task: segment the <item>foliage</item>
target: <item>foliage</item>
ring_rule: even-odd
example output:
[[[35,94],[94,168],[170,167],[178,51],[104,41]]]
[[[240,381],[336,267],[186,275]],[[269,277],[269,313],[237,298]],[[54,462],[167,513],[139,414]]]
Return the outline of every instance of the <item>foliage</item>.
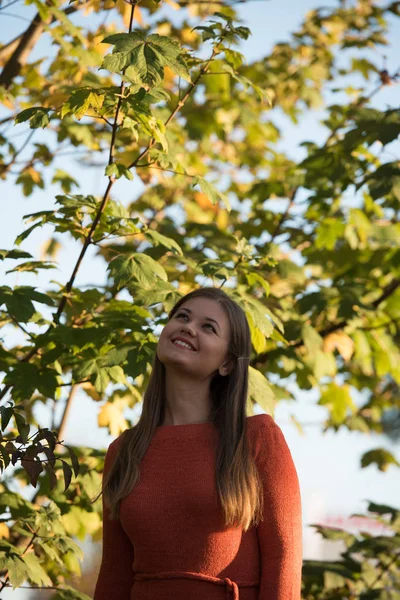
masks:
[[[158,338],[151,329],[166,322],[166,313],[179,297],[204,282],[223,287],[244,308],[251,329],[252,349],[248,408],[251,413],[255,401],[268,413],[280,399],[294,399],[286,387],[289,378],[305,391],[316,387],[327,413],[324,429],[388,432],[387,414],[400,409],[400,365],[399,338],[400,304],[399,237],[400,169],[387,148],[400,134],[399,110],[378,108],[372,103],[378,92],[397,81],[369,52],[388,45],[387,22],[399,15],[398,1],[384,6],[373,0],[310,11],[289,41],[277,43],[265,57],[247,64],[240,50],[250,35],[231,6],[205,3],[182,9],[180,23],[161,15],[162,2],[91,1],[62,3],[31,0],[38,13],[29,32],[51,39],[51,55],[29,60],[32,41],[23,36],[0,49],[0,98],[3,104],[0,170],[28,199],[37,189],[54,191],[55,203],[25,215],[26,228],[16,238],[14,247],[0,250],[9,278],[0,289],[0,322],[7,335],[11,327],[24,341],[0,344],[0,369],[4,372],[1,413],[0,465],[5,474],[1,488],[0,589],[29,581],[33,586],[57,588],[56,599],[85,597],[66,583],[80,570],[80,552],[70,537],[100,536],[101,505],[89,503],[100,487],[104,452],[63,446],[64,421],[47,429],[37,422],[34,410],[40,403],[54,407],[61,401],[63,387],[69,390],[65,415],[78,385],[99,405],[99,425],[116,435],[133,424],[124,412],[141,402]],[[305,113],[324,107],[326,138],[323,143],[302,141],[303,159],[295,160],[278,148],[283,138],[274,118],[278,110],[297,124]],[[9,283],[13,272],[31,277],[56,268],[57,250],[72,239],[80,255],[65,286],[51,279],[47,289]],[[75,279],[91,247],[104,261],[105,285],[82,289]],[[104,182],[102,195],[80,194],[79,166],[100,166]],[[40,227],[52,233],[41,261],[20,247]],[[382,470],[399,466],[395,457],[381,446],[363,455],[361,467],[375,464]],[[307,589],[311,599],[315,593],[332,593],[320,570]],[[118,200],[117,189],[133,180],[133,200]],[[17,148],[8,129],[15,123],[27,137]],[[36,490],[29,502],[12,486],[29,484]],[[70,151],[79,162],[74,173],[63,159]],[[338,100],[327,104],[326,91],[332,81]],[[362,391],[366,400],[359,406],[353,399],[354,390]]]
[[[389,506],[375,504],[371,501],[368,507],[369,515],[353,515],[367,518],[379,525],[384,533],[374,536],[365,531],[361,531],[358,535],[352,534],[342,529],[313,525],[325,540],[342,541],[346,549],[342,552],[340,560],[330,562],[305,560],[303,567],[303,580],[302,599],[307,600],[337,600],[344,598],[351,600],[397,600],[399,596],[400,582],[400,511]]]

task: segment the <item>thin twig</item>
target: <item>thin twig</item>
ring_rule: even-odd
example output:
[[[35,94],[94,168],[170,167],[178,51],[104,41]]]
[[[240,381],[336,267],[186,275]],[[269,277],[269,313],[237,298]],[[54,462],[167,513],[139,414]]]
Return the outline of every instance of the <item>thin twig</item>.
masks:
[[[1,170],[0,172],[4,175],[15,163],[17,156],[23,151],[30,141],[33,136],[36,132],[34,128],[29,134],[25,141],[19,149],[15,153],[13,157],[9,163],[5,165],[2,165]]]
[[[9,317],[19,329],[21,329],[24,333],[34,341],[35,340],[35,336],[25,329],[14,316],[9,313],[7,313]]]
[[[376,308],[400,287],[400,279],[394,279],[391,283],[387,285],[380,296],[375,301],[371,303],[372,308]],[[344,320],[333,324],[319,331],[318,334],[323,338],[336,331],[344,329],[348,325],[348,320]],[[252,361],[249,363],[256,368],[262,365],[267,361],[270,354],[276,350],[274,349],[260,354]],[[304,345],[304,340],[300,339],[289,343],[285,348],[290,348],[295,349]]]
[[[53,318],[53,322],[46,331],[50,331],[53,327],[59,323],[59,319],[63,311],[68,298],[70,295],[74,282],[83,259],[90,244],[94,233],[109,198],[111,189],[115,181],[115,177],[110,177],[109,181],[98,210],[85,240],[71,276],[66,286],[56,312]],[[124,82],[122,82],[120,88],[120,96],[115,116],[110,147],[109,164],[111,164],[113,159],[115,139],[118,126],[118,120],[121,103],[121,98],[124,88]],[[21,359],[21,362],[29,362],[31,358],[38,353],[38,348],[34,347]],[[4,397],[12,385],[8,384],[3,389],[0,394],[0,400]],[[133,16],[136,4],[132,4],[132,8],[129,29],[132,30]]]
[[[19,1],[21,0],[13,0],[11,1],[6,5],[2,6],[0,6],[0,11],[4,11],[3,10],[8,8],[13,5]]]
[[[174,109],[164,123],[165,128],[169,123],[176,115],[182,107],[192,92],[195,88],[197,84],[208,68],[218,51],[217,47],[214,47],[211,55],[206,62],[204,66],[200,71],[195,81],[190,84],[186,92],[183,97],[176,105]],[[156,142],[155,138],[151,138],[149,143],[147,147],[140,153],[128,167],[128,169],[135,167],[140,160],[145,157]]]

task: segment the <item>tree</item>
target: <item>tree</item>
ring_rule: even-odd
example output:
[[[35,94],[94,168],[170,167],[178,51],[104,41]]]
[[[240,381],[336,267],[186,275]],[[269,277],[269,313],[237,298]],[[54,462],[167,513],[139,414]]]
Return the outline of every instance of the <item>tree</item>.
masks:
[[[0,79],[5,116],[3,120],[1,177],[12,179],[26,197],[38,188],[56,192],[51,207],[26,215],[26,229],[16,238],[14,247],[0,250],[9,273],[38,274],[54,268],[58,248],[71,236],[80,252],[66,284],[49,281],[46,290],[30,285],[0,286],[1,325],[22,333],[24,342],[0,345],[0,367],[5,373],[1,398],[0,458],[5,474],[1,495],[0,588],[23,584],[58,588],[56,599],[87,598],[66,583],[79,569],[79,548],[70,536],[99,535],[102,506],[90,502],[100,487],[104,453],[85,447],[64,447],[63,432],[69,405],[79,385],[100,406],[99,425],[116,435],[133,424],[123,412],[141,401],[157,341],[151,327],[164,324],[167,312],[180,296],[205,281],[226,289],[245,310],[251,330],[253,348],[248,403],[249,414],[255,402],[270,413],[278,400],[292,398],[284,385],[290,376],[302,390],[317,387],[328,414],[324,428],[385,432],[387,411],[400,409],[399,323],[400,319],[399,231],[400,173],[398,159],[385,161],[386,149],[400,134],[400,117],[397,109],[380,110],[372,103],[383,88],[396,83],[398,76],[370,58],[369,50],[389,45],[386,24],[400,14],[399,1],[382,6],[372,0],[311,11],[288,42],[277,43],[265,58],[246,64],[239,46],[251,32],[239,22],[234,5],[180,2],[182,17],[173,21],[160,12],[162,2],[74,1],[67,6],[55,0],[33,0],[38,12],[26,32],[0,49],[3,70]],[[282,134],[273,119],[279,108],[296,124],[306,112],[325,107],[327,136],[322,144],[304,140],[305,158],[297,162],[277,148]],[[104,185],[101,195],[79,193],[78,176],[57,166],[70,151],[89,169],[101,166]],[[93,248],[104,261],[105,287],[80,288],[75,281],[81,265]],[[35,419],[34,408],[40,402],[54,409],[64,389],[70,390],[63,420],[46,429]],[[44,260],[22,250],[24,240],[40,226],[51,230]],[[375,462],[382,471],[399,463],[389,451],[376,447],[362,457],[363,468]],[[134,200],[118,199],[119,186],[135,177],[142,185]],[[45,35],[51,42],[51,55],[31,60],[31,51]],[[8,134],[13,122],[26,131],[26,140],[17,148]],[[331,81],[340,101],[327,104],[324,96]],[[35,487],[31,502],[10,484]],[[351,396],[354,389],[363,391],[366,401],[358,407]],[[271,208],[272,199],[282,207],[278,213]],[[349,80],[361,80],[358,89],[348,84]],[[356,205],[345,204],[350,192]],[[270,382],[272,374],[279,376],[279,384]]]

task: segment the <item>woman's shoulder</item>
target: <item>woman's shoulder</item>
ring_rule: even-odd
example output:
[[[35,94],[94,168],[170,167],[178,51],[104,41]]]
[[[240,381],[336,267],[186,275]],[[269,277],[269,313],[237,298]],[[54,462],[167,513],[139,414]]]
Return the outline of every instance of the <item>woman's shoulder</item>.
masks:
[[[247,430],[252,433],[255,434],[262,432],[266,430],[273,430],[278,427],[275,422],[272,416],[266,413],[261,413],[263,414],[259,414],[247,417]]]
[[[273,418],[270,414],[265,413],[261,413],[261,414],[254,415],[247,417],[247,421],[249,425],[249,426],[256,427],[260,427],[271,426],[275,425],[275,422]]]
[[[249,439],[254,451],[255,455],[262,454],[281,449],[287,445],[282,431],[270,414],[260,414],[252,416],[247,419],[248,424],[247,429]]]
[[[119,436],[110,443],[106,451],[106,460],[108,461],[110,460],[114,460],[116,455],[117,454],[123,438],[125,432],[122,432]]]

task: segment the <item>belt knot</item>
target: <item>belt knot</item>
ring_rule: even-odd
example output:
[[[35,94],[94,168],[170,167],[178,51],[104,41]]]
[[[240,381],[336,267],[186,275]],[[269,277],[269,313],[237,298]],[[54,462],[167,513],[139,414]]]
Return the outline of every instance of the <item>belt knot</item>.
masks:
[[[225,580],[227,594],[226,596],[227,600],[239,600],[239,590],[238,586],[235,582],[230,579],[226,577]]]

